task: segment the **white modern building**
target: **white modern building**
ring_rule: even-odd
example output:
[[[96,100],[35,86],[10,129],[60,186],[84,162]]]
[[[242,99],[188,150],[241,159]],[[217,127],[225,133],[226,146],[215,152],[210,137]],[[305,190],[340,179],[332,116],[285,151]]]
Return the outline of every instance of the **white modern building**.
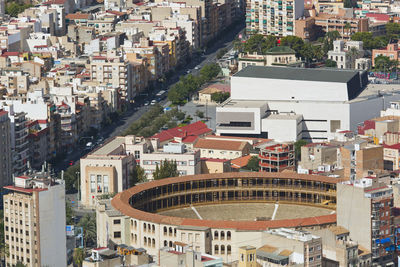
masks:
[[[350,70],[326,69],[312,69],[281,67],[248,66],[231,77],[231,97],[217,108],[217,125],[216,130],[218,135],[230,135],[272,138],[282,141],[295,141],[301,139],[312,141],[320,141],[334,138],[333,134],[338,130],[356,130],[358,124],[366,120],[379,116],[381,110],[389,106],[392,101],[400,100],[400,85],[394,85],[368,84],[367,72]]]

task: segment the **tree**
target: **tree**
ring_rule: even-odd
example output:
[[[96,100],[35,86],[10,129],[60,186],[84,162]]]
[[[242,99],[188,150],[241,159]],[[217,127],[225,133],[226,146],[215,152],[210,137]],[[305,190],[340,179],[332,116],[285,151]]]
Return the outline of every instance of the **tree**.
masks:
[[[364,49],[369,50],[370,50],[383,47],[387,45],[389,41],[389,40],[388,36],[382,36],[376,37],[374,38],[371,32],[355,32],[351,37],[352,40],[357,41],[363,41],[363,45]]]
[[[397,23],[390,22],[385,25],[387,35],[391,38],[398,38],[400,33],[400,24],[398,23]]]
[[[218,58],[216,59],[220,59],[229,51],[225,48],[220,49],[217,53],[216,57]]]
[[[303,140],[299,140],[294,143],[295,151],[295,155],[297,160],[299,160],[301,157],[301,147],[307,144],[307,141]]]
[[[201,76],[204,80],[206,82],[210,81],[216,77],[220,73],[221,69],[219,65],[215,63],[211,63],[213,64],[208,64],[203,67],[200,71],[200,74]]]
[[[259,171],[260,167],[259,166],[259,160],[257,156],[252,156],[249,160],[245,168],[252,171]]]
[[[66,171],[64,172],[65,188],[65,189],[67,193],[76,192],[76,191],[78,187],[78,177],[79,179],[78,173],[80,170],[80,166],[79,164],[75,164],[75,165],[68,167]],[[59,175],[59,178],[61,178],[61,172]]]
[[[81,267],[85,258],[85,254],[83,248],[75,248],[73,254],[73,259],[74,263],[78,266]]]
[[[337,66],[337,62],[330,59],[327,59],[325,62],[325,67],[334,68],[338,67]]]
[[[74,223],[73,216],[74,218],[74,212],[70,203],[68,202],[66,202],[66,208],[65,206],[66,212],[66,224],[69,225],[73,225]]]
[[[243,46],[243,51],[249,53],[255,53],[255,52],[259,54],[266,54],[267,51],[277,45],[277,38],[274,36],[269,35],[265,37],[265,36],[260,34],[257,34],[253,35],[247,40]]]
[[[84,246],[85,248],[89,245],[95,245],[97,236],[96,229],[96,220],[95,215],[91,214],[87,214],[83,216],[78,225],[80,227],[82,227],[83,233]]]
[[[302,53],[301,53],[304,47],[304,42],[300,37],[294,36],[286,36],[281,39],[281,46],[288,46],[294,50],[295,50],[296,54],[296,57],[301,57],[303,56]]]
[[[216,92],[212,94],[211,95],[211,99],[213,102],[220,103],[224,102],[224,101],[230,97],[230,93],[228,92]]]
[[[351,29],[351,24],[348,22],[346,22],[345,27],[344,25],[343,30],[347,31],[346,32],[346,35],[349,36],[350,36],[349,33]],[[344,0],[347,1],[349,0]]]
[[[195,115],[201,119],[204,118],[204,112],[199,110],[196,110]]]
[[[172,177],[175,177],[179,175],[178,171],[177,170],[177,166],[176,161],[171,161],[165,160],[156,166],[156,170],[153,173],[153,178],[156,180]]]
[[[7,3],[5,13],[8,14],[12,17],[17,17],[19,13],[23,12],[26,9],[33,6],[34,5],[28,4],[20,4],[16,2],[9,2],[11,3]]]
[[[393,68],[397,66],[397,61],[392,60],[391,61],[389,57],[381,55],[379,55],[374,59],[375,63],[375,68],[376,70],[386,72],[384,73],[391,72]]]
[[[144,167],[143,169],[140,165],[136,165],[136,166],[133,172],[130,177],[130,185],[133,186],[137,184],[138,183],[142,183],[147,181],[147,175],[145,172]]]

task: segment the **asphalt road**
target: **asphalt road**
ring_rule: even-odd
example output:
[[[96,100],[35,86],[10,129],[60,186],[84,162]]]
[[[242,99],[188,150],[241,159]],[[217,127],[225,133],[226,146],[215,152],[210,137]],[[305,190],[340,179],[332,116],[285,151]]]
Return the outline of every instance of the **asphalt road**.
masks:
[[[179,77],[190,72],[194,75],[198,75],[201,68],[207,64],[216,62],[216,56],[219,49],[224,48],[230,50],[233,46],[232,42],[235,38],[244,28],[244,23],[238,25],[232,30],[224,35],[219,39],[209,48],[206,51],[202,56],[194,57],[190,63],[183,69],[176,71],[172,77],[158,88],[155,88],[155,93],[162,89],[168,91],[168,89],[179,81]],[[151,101],[155,96],[150,96],[145,99],[132,105],[124,114],[120,119],[101,131],[99,135],[105,139],[119,135],[123,132],[134,122],[138,119],[152,107],[150,105],[146,106],[142,105],[146,101]],[[80,161],[78,160],[91,151],[83,148],[77,148],[69,154],[67,154],[64,160],[53,167],[57,173],[70,165]],[[167,102],[165,98],[159,104],[164,106]]]

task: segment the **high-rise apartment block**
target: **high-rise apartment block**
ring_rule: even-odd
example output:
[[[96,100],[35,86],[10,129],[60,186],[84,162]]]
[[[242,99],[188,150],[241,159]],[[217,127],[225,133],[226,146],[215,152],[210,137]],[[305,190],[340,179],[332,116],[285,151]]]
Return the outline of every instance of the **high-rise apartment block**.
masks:
[[[39,267],[42,266],[55,266],[66,267],[66,238],[65,227],[66,223],[65,206],[65,189],[63,184],[58,184],[45,173],[37,173],[30,176],[22,176],[16,177],[14,185],[4,187],[10,192],[3,198],[4,210],[4,230],[5,242],[9,249],[9,253],[6,259],[7,266],[11,266],[19,262],[29,266]]]
[[[377,262],[381,264],[386,263],[391,261],[392,255],[386,249],[392,245],[392,238],[394,231],[392,210],[393,204],[393,190],[385,184],[378,181],[378,179],[363,178],[358,180],[341,183],[337,184],[337,224],[349,230],[351,239],[355,241],[360,245],[364,247],[372,253],[372,261]]]
[[[259,33],[265,35],[273,35],[281,37],[295,35],[295,20],[303,16],[304,10],[304,1],[298,0],[266,0],[262,1],[256,0],[247,0],[246,15],[246,30],[248,34],[252,34]]]
[[[12,173],[12,165],[11,150],[10,121],[8,117],[8,112],[4,111],[5,110],[0,110],[0,186],[8,185],[11,181]]]

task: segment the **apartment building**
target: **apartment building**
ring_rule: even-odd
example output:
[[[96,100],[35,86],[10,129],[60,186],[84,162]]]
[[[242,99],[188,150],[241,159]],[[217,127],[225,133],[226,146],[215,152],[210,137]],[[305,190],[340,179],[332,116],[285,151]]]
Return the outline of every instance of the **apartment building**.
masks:
[[[35,173],[30,176],[23,176],[15,177],[15,185],[3,187],[10,192],[3,198],[4,210],[4,230],[5,242],[9,249],[9,253],[6,258],[7,266],[14,266],[18,261],[28,266],[58,266],[63,267],[67,266],[66,251],[66,240],[65,227],[66,223],[65,210],[65,189],[63,184],[59,184],[46,173]]]
[[[367,18],[354,18],[351,16],[344,14],[346,11],[335,14],[320,13],[315,17],[315,25],[322,28],[321,29],[326,32],[333,31],[338,31],[340,35],[340,38],[346,40],[350,40],[353,34],[359,32],[367,32],[369,29],[369,22]]]
[[[375,66],[375,61],[376,57],[381,56],[385,56],[389,58],[391,60],[397,61],[398,62],[400,58],[400,49],[398,43],[389,43],[386,48],[378,49],[373,49],[372,52],[372,65]]]
[[[333,263],[339,266],[352,266],[356,265],[361,266],[370,266],[371,260],[371,253],[364,253],[363,248],[350,238],[350,232],[345,228],[341,226],[332,226],[325,228],[321,229],[309,230],[314,234],[322,238],[324,263],[322,264],[325,266],[332,266],[327,263],[328,261],[331,265]]]
[[[133,100],[136,95],[132,88],[132,71],[131,66],[129,62],[122,59],[122,57],[116,56],[112,56],[108,57],[105,55],[101,55],[97,56],[92,56],[90,64],[90,73],[91,79],[99,82],[105,84],[111,84],[115,87],[121,89],[122,100],[129,101]]]
[[[3,107],[8,113],[10,120],[11,147],[12,153],[12,159],[13,173],[20,174],[24,172],[27,168],[27,162],[29,157],[28,144],[28,138],[27,140],[28,132],[26,114],[25,112],[15,112],[13,104],[9,106],[5,106]]]
[[[351,239],[355,241],[360,245],[364,247],[372,253],[372,262],[375,264],[385,264],[392,262],[392,254],[385,249],[393,243],[392,236],[394,232],[393,217],[392,211],[393,203],[393,189],[381,182],[376,178],[364,178],[358,180],[345,182],[337,184],[337,225],[345,228],[349,230]],[[362,227],[359,226],[362,221]]]
[[[293,143],[285,143],[279,144],[281,143],[270,142],[272,143],[263,144],[261,145],[259,155],[259,159],[260,171],[267,172],[280,172],[284,170],[294,170],[295,166],[295,152]]]
[[[330,171],[334,169],[337,165],[338,148],[337,146],[325,143],[310,143],[301,147],[301,159],[298,163],[298,173],[308,173],[311,171],[324,169],[322,170],[326,171]]]
[[[356,59],[360,58],[364,56],[363,45],[363,41],[349,41],[345,42],[341,40],[336,40],[333,44],[333,50],[328,51],[328,58],[333,61],[337,62],[337,68],[344,69],[356,69]]]
[[[344,177],[351,179],[349,180],[360,179],[368,175],[371,173],[378,172],[383,170],[383,147],[378,145],[370,144],[363,140],[357,140],[340,148],[340,157],[338,165],[344,169]]]
[[[264,244],[271,244],[271,246],[276,247],[279,253],[286,249],[291,250],[286,253],[288,254],[290,263],[300,264],[304,266],[313,267],[322,267],[322,241],[321,237],[314,235],[309,232],[302,230],[298,230],[282,228],[268,230],[263,233],[263,240]],[[258,248],[257,253],[257,261],[260,254]]]
[[[11,137],[11,129],[10,120],[8,116],[8,112],[4,110],[0,109],[0,166],[0,186],[2,187],[11,183],[12,175],[12,170]]]
[[[133,172],[135,164],[134,154],[127,153],[126,144],[126,137],[116,137],[109,141],[99,148],[96,149],[80,159],[80,169],[81,201],[82,205],[93,207],[96,203],[96,198],[99,196],[120,192],[130,187],[130,177]]]
[[[247,0],[246,13],[246,32],[249,34],[259,33],[265,35],[273,35],[281,37],[295,35],[295,21],[303,15],[304,11],[304,1],[298,0],[277,0],[269,1]]]
[[[160,164],[164,161],[176,162],[179,175],[189,175],[200,174],[201,172],[200,151],[190,149],[183,143],[175,143],[173,142],[167,143],[162,146],[161,147],[159,139],[156,138],[146,139],[142,137],[130,136],[125,137],[126,152],[135,156],[136,163],[140,165],[144,169],[148,179],[153,180],[153,173]]]

